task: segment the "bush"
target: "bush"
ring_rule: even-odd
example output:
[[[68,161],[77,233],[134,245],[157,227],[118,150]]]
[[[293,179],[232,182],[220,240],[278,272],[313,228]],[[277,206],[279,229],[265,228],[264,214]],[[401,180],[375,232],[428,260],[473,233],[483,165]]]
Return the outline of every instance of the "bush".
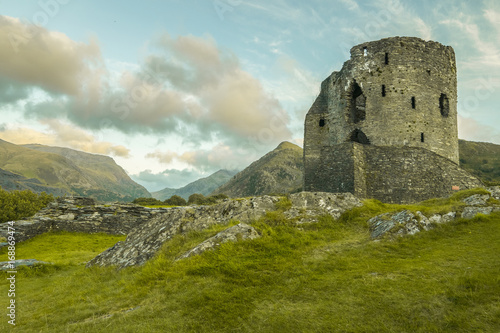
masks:
[[[197,193],[190,195],[188,199],[188,203],[189,205],[196,204],[201,205],[205,204],[206,197],[202,194]]]
[[[154,198],[150,198],[142,197],[133,200],[132,203],[143,206],[153,206],[162,205],[165,204],[161,201]]]
[[[212,195],[211,197],[215,198],[217,200],[222,200],[230,198],[225,194],[221,193],[220,194]]]
[[[17,220],[29,217],[33,215],[41,209],[47,206],[47,204],[53,201],[54,197],[44,192],[37,194],[28,190],[11,192],[4,190],[0,187],[0,222],[4,222]]]
[[[187,205],[187,203],[185,199],[177,195],[174,195],[168,199],[167,198],[164,202],[165,205],[176,206],[183,206]]]
[[[222,194],[223,195],[218,195],[206,197],[202,194],[196,193],[191,195],[188,199],[188,204],[190,205],[194,204],[199,205],[211,205],[217,203],[217,200],[220,199],[227,198],[227,196]]]

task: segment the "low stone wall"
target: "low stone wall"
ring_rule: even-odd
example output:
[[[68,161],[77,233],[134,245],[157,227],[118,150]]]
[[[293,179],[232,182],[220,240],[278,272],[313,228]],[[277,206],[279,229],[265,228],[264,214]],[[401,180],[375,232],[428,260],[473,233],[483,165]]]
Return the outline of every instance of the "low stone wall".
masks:
[[[62,197],[49,204],[47,208],[41,210],[31,218],[14,222],[16,242],[21,242],[50,231],[60,231],[94,233],[120,234],[125,235],[129,233],[131,229],[149,220],[156,215],[164,213],[168,209],[153,209],[131,204],[122,204],[100,205],[96,204],[94,200],[89,198]],[[0,236],[7,237],[8,225],[5,223],[0,224]]]

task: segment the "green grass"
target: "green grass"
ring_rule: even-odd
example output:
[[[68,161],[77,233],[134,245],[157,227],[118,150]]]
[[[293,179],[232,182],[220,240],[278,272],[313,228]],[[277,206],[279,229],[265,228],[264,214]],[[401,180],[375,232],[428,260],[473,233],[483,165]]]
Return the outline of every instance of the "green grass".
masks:
[[[40,260],[56,262],[59,267],[40,269],[34,274],[30,269],[20,270],[17,283],[18,325],[11,331],[28,332],[500,332],[500,213],[464,220],[460,219],[429,231],[393,240],[371,241],[365,220],[375,214],[408,208],[439,211],[447,207],[461,207],[459,193],[450,199],[411,206],[386,205],[372,200],[346,213],[336,222],[330,217],[321,217],[318,223],[295,226],[279,211],[270,213],[252,224],[262,235],[261,239],[221,245],[217,250],[175,262],[175,258],[225,227],[217,226],[205,231],[176,236],[162,248],[158,255],[144,266],[117,270],[110,268],[85,269],[79,262],[92,258],[91,248],[105,248],[115,241],[104,236],[63,234],[44,235],[18,245],[18,252]],[[0,290],[6,290],[6,280],[0,279]],[[0,301],[6,305],[6,292],[2,292]],[[5,319],[0,324],[3,332],[8,325]],[[87,257],[79,251],[89,249]],[[61,253],[67,253],[67,258],[61,259]]]

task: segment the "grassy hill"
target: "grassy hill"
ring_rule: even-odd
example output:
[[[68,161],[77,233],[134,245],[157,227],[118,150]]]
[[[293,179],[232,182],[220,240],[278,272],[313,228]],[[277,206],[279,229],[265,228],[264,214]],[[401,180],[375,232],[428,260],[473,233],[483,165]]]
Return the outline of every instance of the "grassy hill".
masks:
[[[500,185],[500,145],[483,142],[476,142],[461,140],[459,140],[460,166],[485,182]]]
[[[303,157],[302,148],[294,144],[287,142],[282,142],[278,147],[253,163],[248,167],[234,176],[230,181],[215,190],[213,194],[223,193],[231,197],[242,197],[275,193],[288,193],[301,190],[302,186],[303,172]]]
[[[0,140],[0,168],[23,177],[38,181],[40,185],[52,188],[57,188],[69,194],[93,197],[101,201],[130,201],[137,197],[149,197],[150,195],[145,188],[132,181],[122,168],[117,165],[111,157],[86,153],[66,148],[52,147],[37,145],[28,145],[20,146]]]
[[[366,222],[369,217],[388,211],[398,211],[406,208],[436,211],[449,208],[455,201],[441,199],[413,206],[387,205],[368,199],[363,206],[347,212],[337,222],[325,216],[317,223],[295,226],[278,211],[251,223],[263,236],[256,240],[222,244],[217,250],[176,262],[175,258],[223,228],[219,226],[174,237],[160,252],[157,257],[142,267],[128,268],[118,271],[112,268],[85,269],[83,263],[125,236],[69,234],[46,234],[17,245],[17,258],[31,258],[56,263],[52,266],[18,270],[16,284],[17,326],[11,328],[4,319],[0,323],[0,330],[18,332],[301,332],[500,332],[500,326],[500,213],[465,220],[459,219],[426,232],[393,240],[385,239],[375,242],[370,239]],[[0,287],[7,291],[8,280],[1,278]],[[1,293],[0,302],[7,304],[7,293]],[[1,249],[0,256],[4,258],[8,250]]]
[[[237,171],[220,170],[207,177],[199,179],[183,187],[178,189],[166,188],[162,190],[156,192],[152,192],[151,195],[156,199],[163,201],[169,198],[174,195],[177,195],[187,200],[188,200],[189,196],[195,193],[199,193],[204,195],[208,195],[214,191],[218,187],[228,182],[237,172]]]

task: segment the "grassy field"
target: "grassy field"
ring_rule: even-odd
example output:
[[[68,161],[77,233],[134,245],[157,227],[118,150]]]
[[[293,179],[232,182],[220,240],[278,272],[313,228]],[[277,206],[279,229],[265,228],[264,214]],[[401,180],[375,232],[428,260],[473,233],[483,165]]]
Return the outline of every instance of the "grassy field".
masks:
[[[177,236],[163,247],[158,256],[142,267],[129,268],[118,271],[112,268],[85,269],[83,263],[124,237],[64,233],[43,235],[17,246],[18,258],[34,258],[55,263],[56,265],[18,271],[16,288],[17,324],[15,328],[9,327],[6,316],[0,321],[0,331],[27,332],[364,332],[500,332],[500,213],[455,221],[412,236],[376,241],[370,240],[366,220],[375,214],[407,208],[432,212],[461,207],[460,194],[451,199],[433,200],[414,206],[385,205],[373,200],[366,201],[365,206],[348,212],[338,221],[323,216],[318,223],[296,227],[277,210],[252,224],[264,237],[255,240],[223,245],[217,250],[176,262],[175,258],[198,243],[221,230],[221,225],[206,231]],[[7,306],[7,281],[1,278],[0,283],[2,309]]]

